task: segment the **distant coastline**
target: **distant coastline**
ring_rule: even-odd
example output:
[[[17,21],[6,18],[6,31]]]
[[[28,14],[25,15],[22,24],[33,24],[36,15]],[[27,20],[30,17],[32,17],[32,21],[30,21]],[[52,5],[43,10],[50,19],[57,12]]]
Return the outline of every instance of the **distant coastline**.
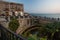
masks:
[[[60,14],[47,14],[43,13],[45,14],[39,13],[41,14],[37,13],[30,13],[31,15],[36,16],[46,17],[53,18],[60,18]]]

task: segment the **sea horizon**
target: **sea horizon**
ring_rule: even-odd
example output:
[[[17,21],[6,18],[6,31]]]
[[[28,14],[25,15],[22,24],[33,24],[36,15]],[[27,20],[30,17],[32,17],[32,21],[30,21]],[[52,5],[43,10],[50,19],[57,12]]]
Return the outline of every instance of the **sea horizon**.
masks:
[[[31,15],[36,16],[46,17],[53,18],[60,18],[60,14],[58,13],[53,14],[51,13],[46,14],[48,13],[30,13]]]

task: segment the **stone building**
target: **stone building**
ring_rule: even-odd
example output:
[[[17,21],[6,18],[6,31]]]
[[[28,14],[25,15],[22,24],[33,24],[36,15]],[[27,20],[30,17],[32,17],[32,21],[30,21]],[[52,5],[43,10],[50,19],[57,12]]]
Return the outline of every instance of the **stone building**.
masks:
[[[25,13],[24,12],[24,16],[20,16],[19,20],[18,18],[20,25],[17,29],[16,32],[18,34],[22,34],[22,32],[33,25],[34,25],[34,23],[33,19],[34,21],[33,16],[29,15],[31,14]]]
[[[24,7],[23,7],[23,4],[20,4],[21,3],[5,2],[5,1],[0,1],[0,15],[3,14],[6,16],[2,18],[5,18],[7,16],[8,21],[5,22],[0,22],[1,23],[5,26],[7,26],[8,29],[8,24],[9,24],[10,20],[11,17],[19,17],[17,19],[19,21],[20,24],[20,26],[17,28],[16,32],[18,35],[19,33],[21,34],[26,29],[32,26],[34,23],[33,21],[34,19],[33,19],[33,16],[31,16],[30,14],[27,13],[24,13]],[[1,16],[0,17],[1,17]]]
[[[15,16],[19,16],[17,15],[23,16],[24,15],[24,11],[23,4],[11,2],[8,2],[0,0],[0,24],[4,25],[2,26],[6,25],[4,26],[8,28],[9,20],[10,22],[10,17],[14,15]],[[2,16],[3,15],[5,16]],[[6,18],[7,18],[7,19],[6,20]],[[2,20],[3,20],[3,21],[2,22]],[[8,20],[8,21],[7,22],[7,20]]]
[[[23,14],[24,11],[23,4],[10,2],[0,1],[0,16],[2,14],[7,15],[16,15],[17,17],[18,13]],[[14,13],[15,13],[16,14],[14,14]]]

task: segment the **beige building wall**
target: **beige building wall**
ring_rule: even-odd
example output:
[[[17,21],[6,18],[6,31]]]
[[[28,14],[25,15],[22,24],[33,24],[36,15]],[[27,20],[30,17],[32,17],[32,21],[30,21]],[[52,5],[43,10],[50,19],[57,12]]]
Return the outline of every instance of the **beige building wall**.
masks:
[[[16,12],[14,11],[20,12],[24,12],[23,4],[18,3],[8,2],[0,1],[0,14],[10,15],[8,14],[11,12]]]

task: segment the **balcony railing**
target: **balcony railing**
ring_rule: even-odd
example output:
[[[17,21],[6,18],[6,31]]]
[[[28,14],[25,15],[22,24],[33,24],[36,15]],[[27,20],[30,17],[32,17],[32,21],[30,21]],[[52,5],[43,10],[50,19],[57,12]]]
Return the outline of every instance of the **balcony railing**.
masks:
[[[0,26],[0,40],[28,40],[22,37],[23,36],[18,35],[10,30],[6,28],[1,25]]]

